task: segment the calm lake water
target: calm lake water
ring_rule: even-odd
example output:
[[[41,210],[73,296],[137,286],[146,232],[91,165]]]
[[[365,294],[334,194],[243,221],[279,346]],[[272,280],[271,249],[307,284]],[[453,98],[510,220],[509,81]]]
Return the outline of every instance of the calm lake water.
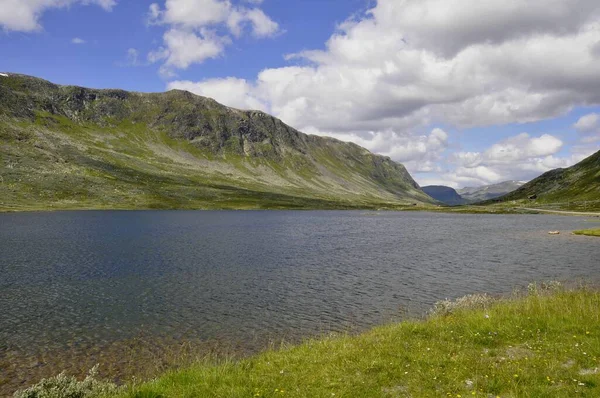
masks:
[[[562,235],[549,237],[548,230],[568,231],[599,226],[585,218],[560,216],[458,215],[415,212],[256,211],[240,212],[147,211],[143,212],[72,212],[0,214],[0,389],[1,393],[64,369],[81,372],[84,367],[100,362],[113,377],[135,374],[136,355],[165,356],[169,346],[181,347],[184,342],[199,344],[214,342],[248,353],[265,347],[266,342],[279,339],[291,340],[329,331],[359,330],[394,319],[408,309],[414,314],[422,313],[438,300],[474,292],[505,293],[530,282],[550,279],[600,281],[600,239]]]

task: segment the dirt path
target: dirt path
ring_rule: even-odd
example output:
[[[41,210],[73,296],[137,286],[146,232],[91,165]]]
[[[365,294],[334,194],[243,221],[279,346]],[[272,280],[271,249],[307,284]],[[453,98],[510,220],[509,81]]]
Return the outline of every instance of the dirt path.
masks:
[[[598,212],[580,212],[572,211],[550,210],[544,209],[528,208],[520,208],[522,209],[532,211],[536,211],[549,213],[562,214],[571,215],[592,216],[596,216],[600,217],[600,213]]]

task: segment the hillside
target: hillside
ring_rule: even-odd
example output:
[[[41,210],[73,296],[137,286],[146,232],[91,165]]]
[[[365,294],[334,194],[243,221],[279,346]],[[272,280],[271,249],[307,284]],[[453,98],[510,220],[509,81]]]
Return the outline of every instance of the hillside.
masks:
[[[41,79],[20,75],[0,76],[0,210],[104,208],[336,208],[401,206],[433,202],[422,191],[403,166],[386,157],[376,155],[357,145],[323,137],[307,135],[262,112],[238,110],[224,106],[211,99],[176,90],[150,94],[56,85]]]
[[[467,203],[465,199],[458,194],[456,190],[450,187],[444,186],[439,186],[434,185],[430,186],[421,187],[423,191],[433,198],[441,202],[451,206],[460,205]]]
[[[529,182],[515,191],[487,203],[527,200],[534,205],[554,205],[560,208],[575,209],[600,209],[600,151],[569,168],[552,170]]]
[[[458,194],[468,202],[473,203],[496,198],[507,194],[523,186],[526,183],[519,181],[505,181],[505,182],[477,187],[467,187],[457,190]]]

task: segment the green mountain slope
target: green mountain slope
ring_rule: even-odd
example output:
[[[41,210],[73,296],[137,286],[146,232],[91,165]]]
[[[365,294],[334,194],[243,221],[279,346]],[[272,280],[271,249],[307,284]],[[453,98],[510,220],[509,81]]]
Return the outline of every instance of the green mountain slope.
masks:
[[[0,76],[0,209],[95,208],[335,208],[396,206],[433,202],[422,191],[403,166],[351,143],[301,133],[263,112],[238,110],[224,106],[211,99],[176,90],[165,93],[147,94],[56,85],[40,79],[21,75]]]
[[[433,198],[445,204],[452,206],[465,204],[468,202],[458,194],[456,190],[450,187],[446,186],[441,186],[434,185],[430,186],[426,186],[422,187],[423,191]]]
[[[589,209],[600,209],[600,151],[569,168],[552,170],[529,182],[516,190],[493,201],[500,202],[527,200],[538,205],[555,205],[562,208]]]

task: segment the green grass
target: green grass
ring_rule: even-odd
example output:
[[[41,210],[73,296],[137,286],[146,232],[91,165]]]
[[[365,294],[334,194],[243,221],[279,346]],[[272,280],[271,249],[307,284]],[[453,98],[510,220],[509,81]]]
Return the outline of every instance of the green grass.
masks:
[[[595,236],[600,237],[600,229],[590,229],[586,230],[582,230],[574,231],[573,233],[577,235]]]
[[[246,360],[203,363],[181,370],[172,371],[153,381],[131,386],[122,393],[122,397],[443,397],[600,397],[600,293],[594,290],[560,291],[550,294],[539,293],[535,290],[529,296],[504,300],[490,304],[485,301],[479,309],[457,309],[447,315],[438,315],[422,321],[409,321],[381,327],[357,336],[334,336],[308,341],[301,345],[268,352]]]

